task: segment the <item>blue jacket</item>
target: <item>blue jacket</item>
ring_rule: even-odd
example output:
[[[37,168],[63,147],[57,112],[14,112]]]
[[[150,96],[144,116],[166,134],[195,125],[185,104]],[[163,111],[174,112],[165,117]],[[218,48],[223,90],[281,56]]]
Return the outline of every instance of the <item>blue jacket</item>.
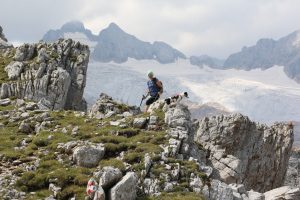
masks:
[[[154,78],[153,79],[148,81],[147,83],[150,94],[150,96],[155,97],[157,97],[159,93],[160,89],[157,85],[157,83],[158,79]]]

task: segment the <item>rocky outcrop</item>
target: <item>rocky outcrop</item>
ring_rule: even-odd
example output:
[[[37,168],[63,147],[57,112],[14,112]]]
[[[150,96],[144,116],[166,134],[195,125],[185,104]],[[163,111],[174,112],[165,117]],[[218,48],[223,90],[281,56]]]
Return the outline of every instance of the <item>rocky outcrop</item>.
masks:
[[[10,54],[13,54],[13,58],[7,58],[12,60],[4,69],[8,76],[6,80],[1,80],[2,83],[0,87],[0,98],[5,98],[12,97],[23,98],[36,101],[42,104],[49,109],[65,109],[86,110],[86,104],[83,98],[83,93],[86,82],[86,75],[89,58],[89,51],[88,47],[72,40],[59,40],[59,41],[52,43],[25,44],[15,49],[11,49]]]
[[[0,27],[0,49],[4,49],[12,47],[13,46],[9,44],[8,41],[5,36],[3,32],[3,30],[1,26]]]
[[[290,157],[287,171],[285,179],[284,185],[293,187],[297,187],[300,188],[300,149],[298,148],[293,148],[291,153],[291,157]]]
[[[141,112],[139,108],[134,106],[130,106],[123,104],[120,103],[113,100],[112,97],[108,96],[107,94],[101,93],[98,100],[96,102],[89,110],[89,115],[90,117],[94,117],[100,119],[106,118],[110,117],[114,115],[121,115],[125,117],[135,115]]]
[[[51,194],[48,199],[59,199],[76,198],[83,195],[83,188],[90,175],[95,176],[87,183],[87,198],[96,200],[115,199],[132,199],[171,193],[180,196],[182,192],[196,199],[203,197],[208,200],[249,200],[280,199],[299,200],[299,188],[292,186],[279,187],[268,191],[263,191],[280,182],[276,177],[281,177],[283,172],[287,167],[285,159],[289,154],[289,146],[291,142],[292,127],[280,123],[269,127],[252,122],[246,117],[239,114],[221,115],[197,121],[191,119],[191,115],[187,106],[180,104],[168,106],[161,100],[154,103],[149,109],[151,113],[143,113],[135,115],[123,110],[125,105],[116,102],[106,95],[102,94],[102,100],[98,102],[97,111],[105,113],[119,109],[121,111],[101,119],[95,119],[97,115],[90,117],[85,112],[71,111],[56,111],[40,110],[39,104],[18,99],[8,99],[0,100],[0,132],[5,131],[9,140],[14,142],[14,132],[20,127],[16,146],[2,147],[7,153],[1,150],[0,157],[0,195],[8,199],[25,199],[29,195],[35,195],[33,191],[43,192],[46,188],[50,190]],[[30,154],[24,161],[23,152],[30,150]],[[142,125],[133,127],[135,119]],[[25,192],[18,191],[16,185]],[[275,178],[272,173],[277,173]]]
[[[262,192],[267,191],[282,186],[286,172],[291,149],[293,141],[293,127],[282,123],[277,123],[270,127],[263,125],[257,124],[251,121],[246,117],[239,114],[232,114],[227,116],[217,116],[209,118],[205,118],[199,122],[199,128],[195,137],[195,141],[202,144],[205,149],[209,152],[209,158],[214,169],[213,177],[221,180],[228,184],[233,183],[241,183],[245,185],[246,189],[251,189]]]

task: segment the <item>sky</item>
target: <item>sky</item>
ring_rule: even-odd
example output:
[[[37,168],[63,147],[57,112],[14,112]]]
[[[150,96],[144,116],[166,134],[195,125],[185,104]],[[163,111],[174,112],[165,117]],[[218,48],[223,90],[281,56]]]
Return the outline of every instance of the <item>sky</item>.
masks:
[[[0,0],[0,24],[3,28],[5,34],[9,41],[14,43],[33,42],[39,41],[49,29],[58,29],[65,23],[69,21],[76,20],[82,21],[88,29],[97,34],[112,22],[116,23],[124,30],[142,40],[151,42],[156,41],[163,41],[178,49],[189,56],[206,54],[220,58],[225,58],[231,54],[238,51],[244,46],[250,46],[255,44],[258,39],[263,38],[272,38],[277,39],[294,31],[300,29],[300,1],[298,0]]]

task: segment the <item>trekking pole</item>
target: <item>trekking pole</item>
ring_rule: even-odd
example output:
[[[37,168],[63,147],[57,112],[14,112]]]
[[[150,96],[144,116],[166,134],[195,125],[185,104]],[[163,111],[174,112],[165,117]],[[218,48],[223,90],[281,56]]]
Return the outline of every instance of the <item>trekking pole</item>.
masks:
[[[145,99],[147,98],[148,94],[146,95],[147,96],[143,95],[141,100],[139,108],[140,107],[141,107],[142,104]]]

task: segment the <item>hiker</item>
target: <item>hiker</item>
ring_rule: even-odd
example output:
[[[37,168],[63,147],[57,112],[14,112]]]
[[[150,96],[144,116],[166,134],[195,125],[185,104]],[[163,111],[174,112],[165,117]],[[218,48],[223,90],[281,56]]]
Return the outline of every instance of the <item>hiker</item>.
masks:
[[[149,108],[149,106],[153,103],[158,100],[163,92],[163,86],[162,82],[157,79],[152,71],[148,71],[147,76],[148,74],[149,81],[147,83],[148,87],[148,91],[147,96],[151,96],[147,99],[146,103],[146,107],[145,112],[147,112]]]

